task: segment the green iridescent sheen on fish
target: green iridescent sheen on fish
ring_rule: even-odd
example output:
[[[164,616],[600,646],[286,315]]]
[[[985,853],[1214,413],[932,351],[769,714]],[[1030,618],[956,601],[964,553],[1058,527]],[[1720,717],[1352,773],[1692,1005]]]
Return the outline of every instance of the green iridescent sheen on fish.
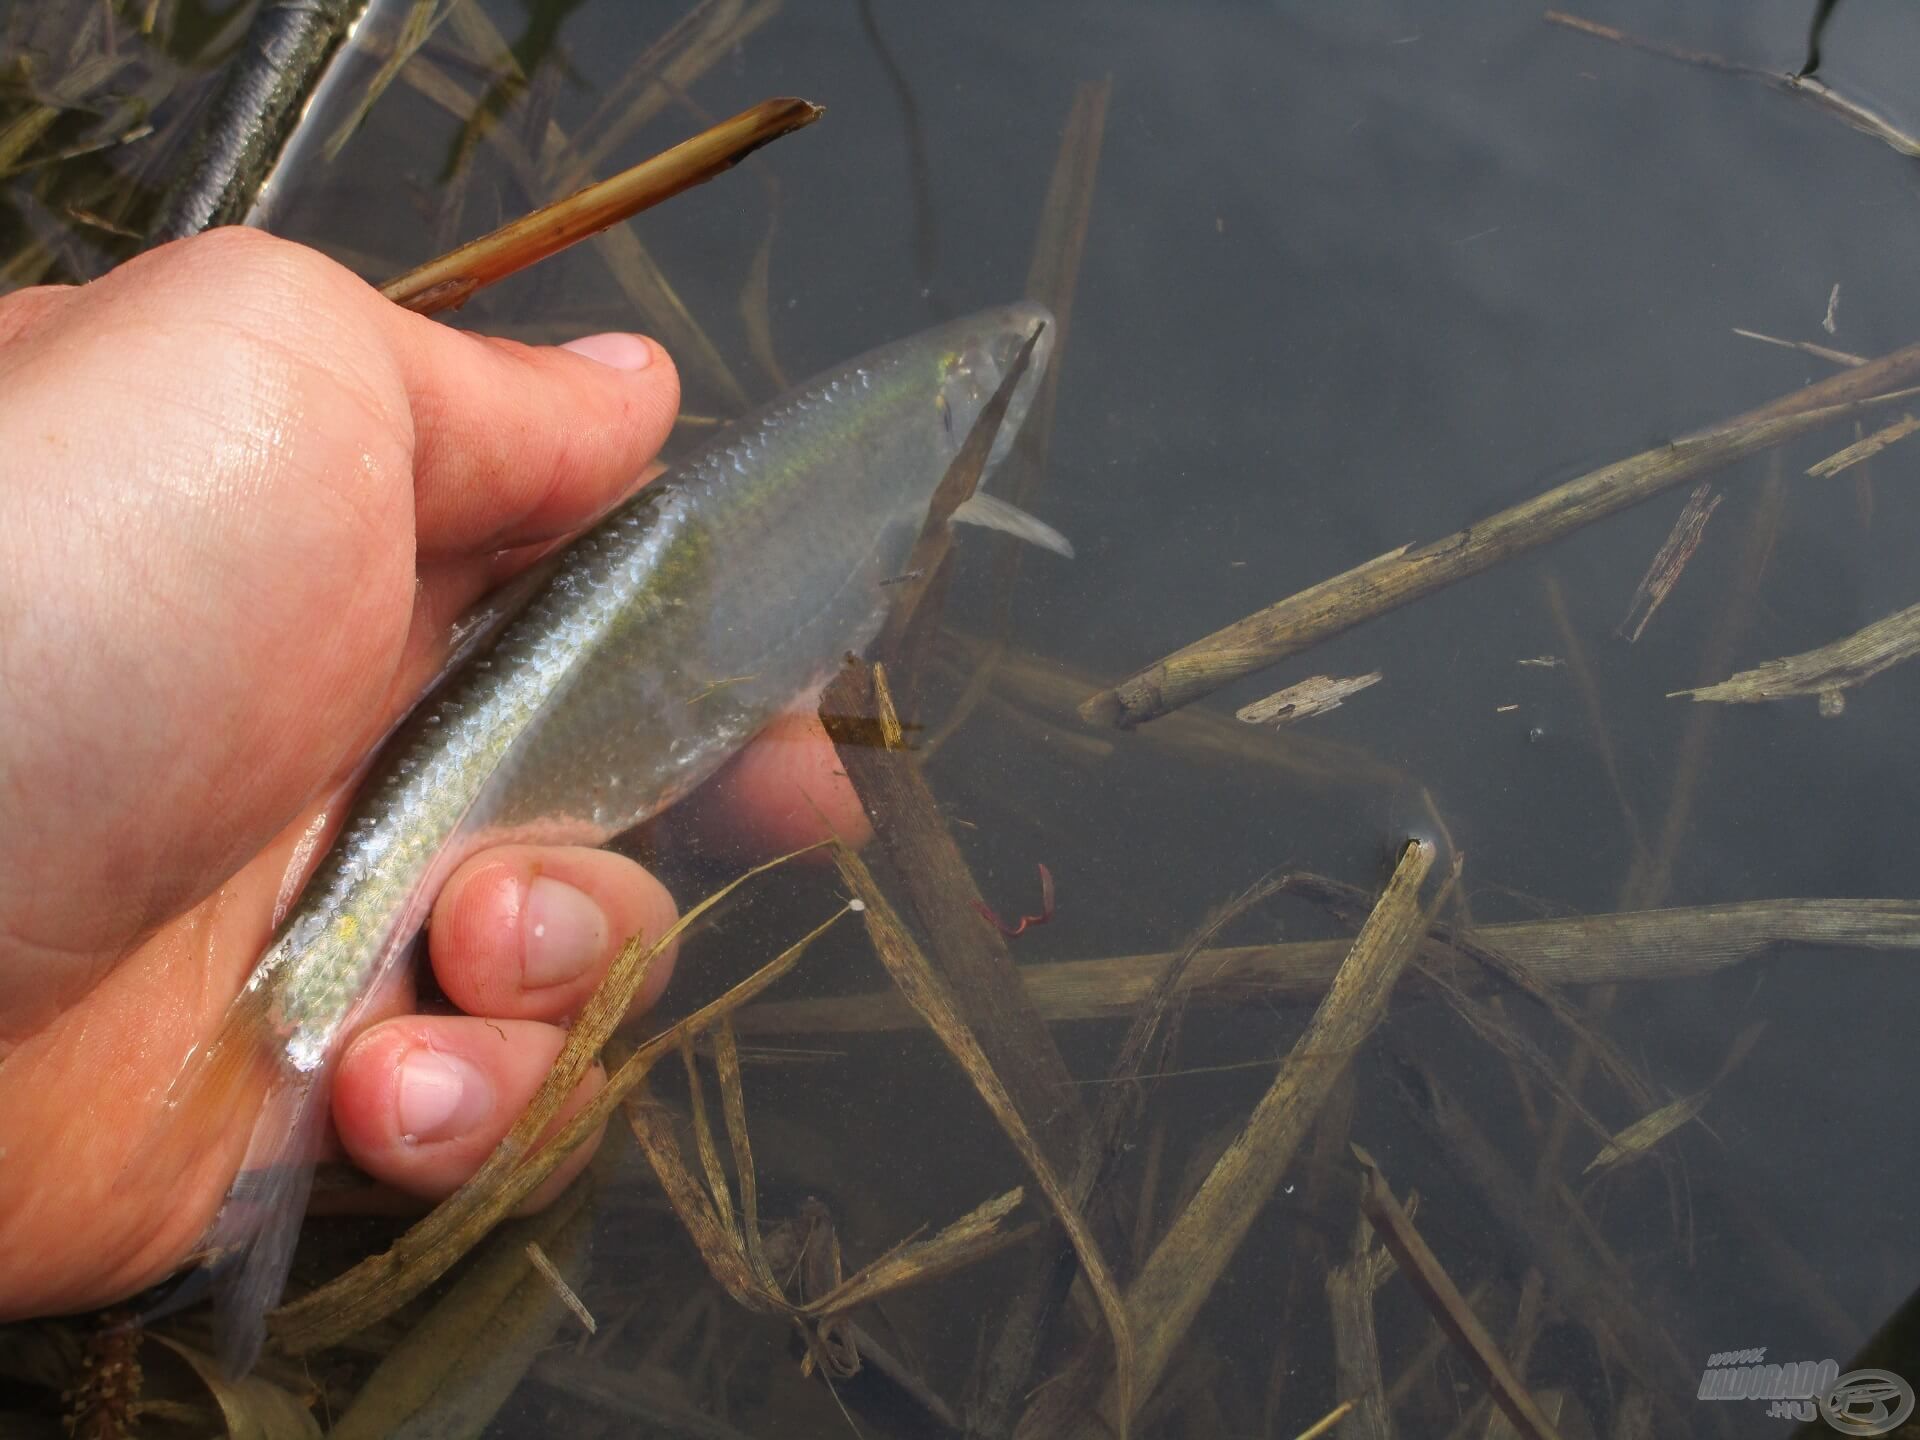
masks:
[[[1042,330],[1000,432],[1000,455],[1025,414],[1052,344],[1045,310],[1018,304],[967,318],[879,349],[811,381],[728,428],[570,545],[521,610],[420,703],[380,750],[339,834],[230,1010],[219,1037],[184,1072],[178,1100],[233,1096],[232,1078],[264,1064],[273,1076],[243,1172],[210,1235],[210,1249],[227,1255],[222,1352],[230,1368],[245,1369],[258,1349],[261,1315],[278,1296],[301,1211],[330,1068],[361,1004],[408,951],[442,882],[471,853],[505,841],[600,844],[673,804],[876,635],[935,488],[1023,343]]]

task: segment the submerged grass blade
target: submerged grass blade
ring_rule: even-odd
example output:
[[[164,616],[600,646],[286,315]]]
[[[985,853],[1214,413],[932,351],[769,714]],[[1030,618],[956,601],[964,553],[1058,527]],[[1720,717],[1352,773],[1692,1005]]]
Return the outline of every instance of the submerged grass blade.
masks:
[[[957,1012],[1054,1166],[1064,1174],[1076,1166],[1084,1136],[1082,1110],[1073,1078],[1050,1031],[1032,1008],[1003,936],[978,910],[984,898],[936,800],[911,754],[871,744],[874,737],[901,734],[877,665],[849,664],[822,697],[822,714],[843,766],[871,820],[877,844],[930,948],[930,956]]]
[[[1510,1249],[1542,1273],[1552,1302],[1590,1334],[1599,1349],[1616,1357],[1626,1371],[1656,1394],[1670,1422],[1663,1429],[1688,1434],[1695,1429],[1685,1407],[1698,1368],[1667,1328],[1653,1279],[1629,1276],[1598,1251],[1573,1214],[1565,1209],[1562,1189],[1551,1180],[1541,1185],[1519,1174],[1470,1113],[1425,1067],[1402,1055],[1392,1073],[1412,1116],[1422,1125]]]
[[[206,1387],[218,1407],[226,1435],[244,1440],[322,1440],[319,1422],[305,1403],[268,1379],[253,1374],[229,1379],[214,1358],[176,1340],[155,1334],[153,1340],[182,1358]]]
[[[859,857],[843,845],[833,851],[843,879],[865,906],[864,919],[874,947],[897,986],[954,1057],[1034,1175],[1073,1246],[1112,1336],[1116,1386],[1121,1408],[1116,1430],[1124,1440],[1132,1407],[1134,1342],[1127,1310],[1107,1264],[1067,1188],[1036,1140],[972,1033],[955,1008],[947,986],[934,971]]]
[[[618,147],[671,104],[680,99],[718,62],[734,54],[747,38],[776,16],[782,7],[782,0],[759,0],[749,5],[740,0],[702,0],[627,68],[618,84],[609,89],[579,132],[583,138],[572,183],[604,164]]]
[[[934,1280],[973,1263],[1019,1239],[1026,1231],[1004,1232],[1000,1224],[1024,1201],[1024,1189],[1016,1188],[983,1203],[930,1238],[901,1245],[855,1273],[832,1290],[802,1307],[803,1313],[819,1320],[841,1315],[903,1289]]]
[[[627,1100],[623,1107],[630,1129],[676,1215],[714,1279],[736,1303],[756,1312],[777,1313],[786,1308],[778,1290],[768,1291],[753,1274],[734,1230],[722,1217],[707,1186],[703,1186],[686,1163],[669,1114],[649,1101],[644,1092]]]
[[[1766,1028],[1766,1021],[1760,1021],[1748,1027],[1738,1036],[1714,1078],[1704,1087],[1655,1110],[1614,1135],[1586,1167],[1584,1173],[1613,1166],[1621,1162],[1642,1157],[1667,1136],[1697,1118],[1718,1085],[1748,1054]]]
[[[367,85],[361,97],[326,140],[323,153],[329,163],[335,161],[374,107],[403,69],[454,9],[467,0],[408,0],[408,11],[394,36],[391,50]]]
[[[778,1292],[780,1287],[765,1254],[759,1216],[757,1176],[749,1141],[739,1052],[732,1020],[724,1015],[713,1028],[714,1050],[727,1130],[730,1140],[739,1187],[743,1237],[749,1267],[763,1286]]]
[[[704,1093],[690,1035],[682,1035],[679,1049],[689,1093],[689,1118],[709,1202],[732,1250],[744,1259],[744,1242],[733,1206],[729,1183],[714,1140],[706,1109]]]
[[[527,1247],[537,1244],[555,1255],[556,1274],[581,1276],[592,1228],[592,1185],[576,1185],[538,1216],[509,1223],[484,1243],[473,1262],[420,1322],[387,1352],[329,1431],[330,1440],[375,1440],[399,1434],[430,1416],[434,1433],[447,1436],[482,1433],[563,1321],[551,1284],[528,1265]]]

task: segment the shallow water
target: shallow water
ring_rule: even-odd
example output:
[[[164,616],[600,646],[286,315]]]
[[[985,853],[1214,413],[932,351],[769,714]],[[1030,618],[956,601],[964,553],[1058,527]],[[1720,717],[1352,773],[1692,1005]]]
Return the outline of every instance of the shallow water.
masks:
[[[1075,540],[1080,558],[1023,557],[1004,617],[1013,646],[1078,674],[1113,680],[1252,610],[1402,544],[1436,538],[1576,474],[1735,414],[1833,372],[1828,362],[1735,336],[1735,326],[1875,357],[1920,337],[1910,246],[1917,163],[1781,87],[1619,47],[1545,23],[1538,8],[980,5],[787,7],[595,162],[607,174],[766,96],[794,93],[827,105],[827,118],[632,225],[713,350],[708,361],[678,344],[688,411],[721,416],[778,389],[742,315],[757,251],[773,229],[764,309],[779,370],[795,379],[871,344],[1022,292],[1062,126],[1078,86],[1112,77],[1091,219],[1067,328],[1049,462],[1033,508]],[[1058,915],[1011,945],[1023,964],[1165,950],[1261,874],[1294,866],[1372,888],[1409,833],[1444,836],[1473,921],[1796,897],[1911,897],[1916,789],[1908,742],[1920,671],[1901,666],[1855,690],[1837,719],[1804,700],[1717,709],[1666,694],[1824,643],[1914,602],[1912,452],[1902,446],[1828,481],[1802,472],[1855,436],[1843,425],[1728,469],[1700,550],[1637,644],[1614,635],[1686,487],[1365,625],[1199,703],[1217,717],[1309,674],[1384,674],[1339,710],[1209,759],[1157,732],[1094,732],[1004,682],[937,751],[927,775],[988,898],[1006,914],[1034,908],[1036,861],[1058,880]],[[1580,1197],[1638,1304],[1668,1329],[1692,1377],[1718,1352],[1764,1346],[1771,1361],[1850,1357],[1909,1297],[1920,1268],[1906,1197],[1917,1166],[1894,1106],[1914,1080],[1909,955],[1795,947],[1703,976],[1626,984],[1596,1022],[1665,1098],[1715,1086],[1702,1116],[1640,1164],[1581,1178],[1598,1142],[1576,1125],[1557,1172]],[[666,12],[597,1],[483,8],[535,68],[492,137],[461,150],[461,120],[403,76],[335,160],[287,178],[276,225],[378,280],[547,199],[569,168],[512,158],[594,143],[602,102],[667,25]],[[746,1072],[769,1215],[824,1192],[851,1264],[1023,1180],[1022,1166],[937,1044],[915,1032],[754,1038],[824,1054],[764,1058]],[[1299,1159],[1254,1223],[1175,1367],[1187,1387],[1143,1432],[1294,1435],[1338,1402],[1322,1278],[1350,1246],[1352,1167],[1336,1144],[1318,1169]],[[1408,1111],[1393,1083],[1395,1054],[1440,1075],[1519,1174],[1531,1177],[1554,1106],[1544,1085],[1479,1040],[1428,987],[1407,986],[1354,1067],[1352,1138],[1370,1149],[1463,1289],[1487,1281],[1486,1323],[1510,1344],[1524,1253]],[[1193,1008],[1117,1185],[1131,1206],[1155,1129],[1165,1130],[1157,1214],[1244,1119],[1312,1012],[1301,998]],[[845,1423],[819,1385],[796,1380],[778,1328],[720,1300],[707,1322],[734,1369],[684,1361],[683,1383],[748,1434],[838,1433]],[[889,1307],[896,1345],[954,1406],[1033,1256],[1020,1251]],[[629,1317],[607,1360],[621,1364],[702,1282],[669,1225],[627,1234],[633,1200],[607,1202],[586,1296],[600,1318]],[[456,323],[532,339],[647,324],[600,251],[586,245],[481,297]],[[1771,3],[1685,13],[1642,2],[1592,12],[1630,32],[1778,72],[1799,67],[1812,5]],[[1903,85],[1920,53],[1920,11],[1853,0],[1828,29],[1822,78],[1902,126],[1920,125]],[[833,902],[822,876],[786,877],[692,947],[679,982],[688,1004],[772,955]],[[1552,1309],[1526,1375],[1614,1434],[1626,1385],[1574,1308]],[[1397,1403],[1406,1432],[1444,1434],[1481,1396],[1463,1365],[1443,1358]],[[783,997],[865,992],[885,979],[851,929],[815,951]],[[968,537],[946,619],[968,636],[996,634],[996,542]],[[1411,1288],[1389,1280],[1375,1307],[1389,1384],[1431,1332]],[[523,1386],[493,1433],[542,1432],[597,1410],[549,1376]],[[1341,933],[1306,905],[1282,900],[1234,923],[1234,944]],[[864,1375],[839,1390],[867,1434],[925,1433],[926,1422]],[[1105,1019],[1056,1029],[1076,1077],[1102,1077],[1123,1024]],[[426,54],[470,99],[496,80],[449,22]],[[689,854],[666,828],[659,861],[687,897],[729,874],[727,857]],[[1662,1396],[1701,1431],[1765,1416],[1764,1402],[1709,1402]],[[1564,1070],[1571,1040],[1522,997],[1504,1013]],[[1580,1093],[1609,1129],[1639,1118],[1618,1090],[1589,1080]],[[952,676],[928,689],[920,719],[938,732],[960,689]],[[1920,1351],[1896,1341],[1873,1362],[1920,1384]],[[1738,1068],[1714,1081],[1738,1034],[1768,1024]],[[1632,878],[1636,830],[1658,863]],[[1308,783],[1285,760],[1333,766]]]

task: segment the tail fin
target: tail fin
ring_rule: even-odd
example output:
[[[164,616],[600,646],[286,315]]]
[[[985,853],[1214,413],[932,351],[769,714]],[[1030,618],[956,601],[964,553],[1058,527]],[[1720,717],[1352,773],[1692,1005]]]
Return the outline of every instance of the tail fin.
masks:
[[[256,1117],[242,1165],[200,1246],[215,1298],[215,1336],[220,1364],[229,1377],[237,1378],[252,1367],[264,1342],[264,1315],[279,1300],[304,1212],[324,1116],[325,1071],[301,1072],[286,1063],[265,987],[248,987],[231,1003],[213,1039],[190,1055],[165,1099],[170,1118],[130,1159],[122,1178],[155,1164],[159,1147],[202,1143],[249,1115]]]

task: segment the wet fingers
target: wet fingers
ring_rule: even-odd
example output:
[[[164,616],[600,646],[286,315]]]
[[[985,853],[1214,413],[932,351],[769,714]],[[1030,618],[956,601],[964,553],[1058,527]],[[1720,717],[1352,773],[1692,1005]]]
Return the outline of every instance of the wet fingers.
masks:
[[[566,1039],[564,1030],[527,1020],[490,1020],[467,1016],[409,1016],[385,1022],[363,1033],[343,1055],[333,1097],[335,1127],[346,1153],[364,1172],[404,1193],[436,1200],[458,1188],[475,1172],[519,1118],[547,1076]],[[605,1074],[596,1066],[562,1107],[549,1129],[560,1127],[603,1087]],[[572,1154],[529,1203],[537,1204],[569,1182],[592,1154],[591,1142]]]
[[[636,934],[652,941],[672,926],[679,914],[671,896],[649,872],[626,856],[578,847],[504,846],[477,855],[457,871],[438,897],[430,931],[430,951],[436,975],[448,998],[471,1015],[556,1021],[579,1011],[601,982],[613,958]],[[637,1010],[650,1006],[670,979],[675,955],[671,948],[655,958],[635,1002]]]

